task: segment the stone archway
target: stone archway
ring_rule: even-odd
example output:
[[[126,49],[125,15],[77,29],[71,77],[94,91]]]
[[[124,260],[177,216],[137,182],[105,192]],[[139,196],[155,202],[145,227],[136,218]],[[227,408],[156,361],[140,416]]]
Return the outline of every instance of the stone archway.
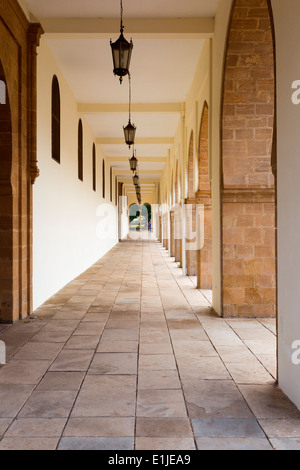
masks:
[[[197,243],[196,236],[196,205],[194,187],[194,133],[192,130],[190,137],[189,145],[188,164],[188,184],[187,199],[185,200],[186,206],[185,213],[186,211],[186,244],[185,242],[186,250],[186,274],[189,276],[197,276],[197,251],[196,247]]]
[[[266,0],[261,0],[255,8],[243,0],[234,0],[229,29],[225,63],[222,120],[222,292],[223,316],[240,316],[273,317],[276,312],[276,271],[275,254],[276,250],[275,231],[275,183],[272,171],[272,147],[274,139],[275,93],[275,55],[273,26],[270,2]]]
[[[10,321],[13,308],[14,284],[13,275],[13,190],[11,177],[12,169],[12,151],[13,147],[12,142],[13,138],[12,129],[12,122],[10,102],[6,79],[1,61],[0,62],[0,81],[2,85],[2,97],[0,105],[0,179],[1,183],[0,204],[0,212],[1,228],[0,232],[1,242],[1,249],[0,262],[1,266],[0,277],[0,321]]]
[[[197,287],[201,289],[212,289],[212,216],[211,193],[211,184],[209,176],[209,111],[207,102],[204,102],[199,135],[198,162],[198,190],[196,193],[196,202],[199,213],[200,221],[200,229],[198,234],[199,240],[198,239],[197,262]]]
[[[6,103],[0,105],[1,159],[0,195],[1,217],[1,255],[0,322],[14,322],[29,315],[32,310],[32,186],[39,173],[37,165],[36,145],[37,131],[36,74],[37,47],[43,30],[38,23],[29,24],[18,4],[7,2],[7,6],[2,12],[2,22],[0,22],[0,49],[1,79],[5,84],[7,96]]]

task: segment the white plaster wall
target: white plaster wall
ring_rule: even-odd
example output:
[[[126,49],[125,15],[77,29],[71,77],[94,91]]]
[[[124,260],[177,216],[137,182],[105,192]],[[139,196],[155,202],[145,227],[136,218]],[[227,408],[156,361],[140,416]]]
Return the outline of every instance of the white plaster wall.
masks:
[[[293,81],[300,80],[300,64],[299,35],[300,1],[296,0],[283,1],[279,0],[272,0],[276,39],[277,93],[277,121],[278,133],[277,137],[278,192],[278,372],[279,386],[300,409],[300,365],[292,364],[292,355],[294,351],[291,346],[295,340],[300,340],[300,214],[299,210],[300,192],[299,176],[300,172],[300,105],[293,104],[291,99],[293,91],[292,86]]]
[[[117,208],[110,202],[109,179],[109,165],[106,163],[106,199],[102,199],[102,160],[104,156],[97,145],[97,192],[92,190],[92,147],[95,139],[83,116],[78,115],[76,102],[43,38],[38,53],[38,117],[38,135],[37,150],[40,175],[33,188],[33,286],[34,308],[39,306],[50,297],[100,258],[117,243]],[[57,75],[60,87],[61,103],[61,164],[56,163],[51,157],[51,87],[53,74]],[[79,181],[77,174],[77,131],[79,118],[82,118],[83,126],[84,158],[84,182]]]

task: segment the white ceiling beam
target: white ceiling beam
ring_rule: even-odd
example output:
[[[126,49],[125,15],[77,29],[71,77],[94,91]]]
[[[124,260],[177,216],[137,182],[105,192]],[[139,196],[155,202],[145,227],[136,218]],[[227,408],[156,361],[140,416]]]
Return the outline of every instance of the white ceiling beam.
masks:
[[[125,29],[124,33],[125,37],[132,35],[136,38],[155,38],[160,39],[181,38],[212,38],[214,34],[214,18],[128,18],[124,19]],[[67,37],[71,39],[80,37],[91,38],[109,38],[116,40],[120,32],[119,18],[38,18],[45,32],[55,38]]]
[[[139,185],[143,188],[151,189],[155,189],[156,187],[156,182],[148,183],[146,183],[144,182]],[[126,181],[128,182],[124,183],[124,187],[127,188],[132,188],[133,184],[132,182]]]
[[[167,163],[168,159],[167,157],[152,157],[148,156],[150,157],[138,157],[138,162],[141,163]],[[106,157],[106,160],[111,163],[120,162],[125,162],[129,160],[131,158],[127,156],[123,156],[117,157],[112,156],[110,157]]]
[[[156,184],[159,182],[160,182],[160,176],[154,176],[150,178],[146,176],[140,175],[140,185]],[[129,175],[117,174],[116,175],[119,179],[120,182],[122,182],[127,185],[133,186],[132,179]]]
[[[144,175],[162,175],[163,171],[164,170],[160,170],[154,169],[152,170],[139,170],[138,172],[139,176]],[[121,169],[115,168],[116,173],[118,173],[118,176],[122,176],[127,175],[132,176],[132,171],[130,170]]]
[[[184,110],[184,103],[176,103],[131,103],[131,111],[135,113],[156,113],[181,114]],[[114,113],[123,113],[128,114],[128,104],[126,103],[121,104],[89,103],[78,103],[78,112],[82,114],[91,114]]]
[[[174,138],[172,137],[148,137],[144,138],[136,138],[135,140],[135,144],[138,145],[168,145],[172,146],[174,143]],[[104,138],[97,138],[96,140],[96,144],[99,145],[120,145],[124,144],[124,138],[116,138],[118,137],[112,138],[106,138],[102,137]]]

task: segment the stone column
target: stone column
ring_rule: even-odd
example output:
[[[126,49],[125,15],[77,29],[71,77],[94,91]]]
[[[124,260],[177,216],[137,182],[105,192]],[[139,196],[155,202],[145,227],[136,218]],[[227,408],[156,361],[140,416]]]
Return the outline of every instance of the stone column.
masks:
[[[197,276],[197,242],[196,219],[196,203],[195,199],[190,199],[190,198],[186,200],[186,274],[189,276]]]
[[[175,257],[175,216],[174,211],[171,211],[170,214],[170,253],[171,257]]]
[[[197,246],[197,287],[200,289],[212,289],[212,208],[210,191],[198,191],[196,194],[196,201],[198,214],[201,214],[200,221],[198,216],[199,223],[197,229],[197,237],[198,241]]]

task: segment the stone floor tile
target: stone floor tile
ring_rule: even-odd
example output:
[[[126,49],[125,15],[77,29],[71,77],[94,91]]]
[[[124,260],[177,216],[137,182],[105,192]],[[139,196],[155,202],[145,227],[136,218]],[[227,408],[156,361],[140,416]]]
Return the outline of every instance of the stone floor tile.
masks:
[[[264,327],[258,322],[257,322],[255,328],[254,326],[250,328],[248,327],[233,327],[234,330],[239,337],[243,340],[250,340],[269,341],[273,341],[275,338],[274,334],[272,334],[269,330]],[[255,325],[252,322],[251,325]]]
[[[79,389],[84,378],[85,374],[84,372],[47,372],[38,386],[36,390],[79,390]]]
[[[97,352],[118,353],[137,353],[138,351],[138,341],[129,341],[131,340],[125,341],[115,341],[103,340],[101,339],[97,349]]]
[[[105,324],[104,320],[100,322],[81,322],[79,326],[77,327],[73,333],[74,337],[76,335],[81,335],[86,336],[90,335],[93,336],[98,336],[99,340],[103,331]]]
[[[266,435],[270,438],[300,438],[300,418],[298,419],[258,419],[260,425],[264,431]]]
[[[85,317],[85,321],[88,321],[91,317],[91,321],[95,321],[95,319],[93,319],[92,320],[93,316],[99,315],[101,317],[96,318],[96,321],[100,320],[101,322],[102,318],[103,320],[104,314],[107,318],[110,313],[112,308],[112,306],[94,306],[96,307],[91,306],[88,310],[88,311]]]
[[[139,322],[138,320],[134,320],[123,318],[112,318],[108,320],[106,327],[108,328],[112,328],[131,329],[137,329],[139,326]]]
[[[24,345],[14,357],[14,360],[37,360],[35,359],[44,360],[53,360],[58,355],[62,348],[62,343],[45,343],[33,342],[29,342]]]
[[[161,331],[153,329],[149,329],[145,330],[140,331],[140,342],[141,344],[168,343],[170,342],[170,339],[168,331],[166,330]]]
[[[300,439],[298,438],[271,438],[270,441],[274,449],[274,450],[283,451],[296,451],[300,450]]]
[[[170,333],[173,342],[174,341],[208,341],[209,339],[206,333],[205,332],[202,328],[198,328],[196,329],[186,329],[182,331],[180,330],[171,330]]]
[[[132,375],[137,374],[137,354],[133,353],[96,353],[89,369],[88,374],[94,375],[101,374]]]
[[[21,438],[28,437],[43,438],[47,437],[51,438],[56,437],[60,437],[66,422],[66,418],[17,418],[11,425],[9,429],[6,433],[5,437],[16,437]]]
[[[263,319],[258,319],[259,322],[267,328],[275,335],[276,335],[276,319],[274,318],[261,318]]]
[[[69,319],[76,320],[82,320],[83,318],[86,314],[86,310],[81,311],[77,311],[68,307],[63,310],[63,309],[56,313],[52,318],[54,320],[71,320]]]
[[[1,384],[0,389],[0,418],[14,418],[22,407],[31,394],[34,387],[35,386],[31,385]]]
[[[205,330],[210,340],[213,344],[214,346],[225,345],[243,345],[242,341],[232,330],[230,331],[219,329],[210,328]]]
[[[60,441],[58,446],[58,450],[117,450],[121,451],[132,450],[134,449],[134,439],[131,437],[63,437]]]
[[[181,390],[168,390],[168,393],[164,390],[151,390],[139,389],[137,400],[137,417],[186,417],[187,415],[186,408],[182,392]]]
[[[200,357],[195,355],[193,356],[181,356],[177,357],[177,362],[180,375],[181,379],[184,380],[190,379],[223,380],[230,379],[230,376],[224,365],[219,357]]]
[[[251,351],[243,344],[239,344],[237,345],[216,345],[216,349],[218,353],[222,360],[225,364],[230,363],[240,363],[253,362],[255,359],[255,357]]]
[[[22,347],[29,341],[30,341],[33,336],[34,338],[34,333],[14,333],[11,327],[8,330],[1,334],[1,340],[5,343],[6,347],[6,361],[9,361],[20,349]]]
[[[89,310],[87,314],[84,317],[82,321],[83,323],[88,322],[106,322],[109,316],[109,312],[92,312]]]
[[[194,439],[192,438],[164,438],[158,437],[160,438],[137,437],[136,440],[135,450],[172,450],[176,451],[187,450],[185,451],[191,450],[196,450]]]
[[[183,320],[177,319],[169,319],[167,322],[168,326],[170,330],[178,329],[182,330],[187,329],[195,329],[199,328],[199,323],[197,319],[195,318],[191,318],[193,319],[181,319]]]
[[[230,451],[234,450],[247,451],[259,451],[272,450],[272,447],[269,442],[266,438],[208,438],[196,438],[197,449],[200,450],[214,451],[219,450],[226,450]]]
[[[185,438],[189,437],[193,437],[193,434],[189,418],[152,418],[138,417],[136,424],[136,437],[160,437],[164,438],[177,437]]]
[[[165,390],[172,389],[181,389],[181,385],[178,374],[177,370],[139,370],[138,379],[138,389],[161,389]]]
[[[183,388],[189,415],[192,418],[252,418],[254,417],[247,404],[237,387],[232,380],[187,380],[183,381]]]
[[[9,426],[11,424],[12,420],[11,418],[0,418],[0,440],[4,434]]]
[[[30,342],[40,342],[44,343],[45,342],[64,343],[69,339],[72,333],[72,331],[67,332],[63,332],[47,331],[41,330],[33,336],[30,340]]]
[[[31,320],[30,319],[22,320],[12,325],[11,326],[9,330],[7,330],[7,333],[13,333],[14,335],[19,334],[33,334],[37,332],[43,328],[46,324],[47,322],[44,321],[38,318],[37,319]]]
[[[244,342],[251,351],[256,355],[264,354],[271,355],[276,355],[276,341],[275,336],[273,339],[269,340],[266,341],[262,339],[260,340],[257,339],[253,340],[244,340]]]
[[[134,437],[135,418],[131,417],[97,417],[95,418],[70,418],[64,431],[63,436],[68,437],[74,437],[78,436],[85,437]]]
[[[139,354],[139,371],[168,370],[175,370],[177,369],[175,360],[173,354],[157,354],[147,355]]]
[[[25,450],[27,451],[32,450],[55,450],[57,446],[59,439],[57,438],[32,438],[10,437],[4,437],[0,443],[0,450],[20,450],[18,451]]]
[[[183,341],[177,340],[173,342],[174,351],[176,357],[181,356],[189,356],[210,357],[217,357],[218,355],[216,351],[212,345],[209,341]]]
[[[6,330],[10,327],[11,327],[11,324],[0,324],[0,335]]]
[[[276,385],[240,385],[239,388],[253,413],[258,418],[277,418],[296,419],[300,418],[300,412]]]
[[[249,361],[244,363],[226,363],[226,366],[230,374],[234,379],[235,383],[240,384],[274,384],[274,379],[261,364],[257,359],[253,358],[253,361]]]
[[[89,350],[70,350],[64,349],[58,356],[51,366],[49,370],[52,371],[85,371],[89,368],[94,352]]]
[[[173,354],[173,352],[172,347],[170,342],[164,343],[146,343],[142,342],[140,345],[139,351],[141,355],[151,355],[155,354],[164,355]]]
[[[261,438],[265,436],[256,419],[227,418],[217,419],[205,419],[192,419],[192,424],[195,437],[215,437],[224,438],[222,437],[231,438]]]
[[[117,329],[119,328],[113,329],[105,328],[101,338],[102,340],[111,341],[120,341],[118,340],[124,341],[128,340],[130,341],[134,341],[138,340],[139,336],[139,332],[138,329]]]
[[[275,378],[277,377],[277,364],[276,355],[272,354],[257,354],[256,356],[257,358],[271,375]]]
[[[66,333],[70,332],[72,333],[77,327],[79,323],[79,320],[51,320],[43,327],[42,332],[45,333],[50,333],[48,332],[54,333],[52,332],[59,333]]]
[[[51,363],[50,361],[46,360],[18,360],[12,359],[2,368],[0,370],[0,386],[2,387],[3,384],[37,384],[45,373]]]
[[[136,394],[136,376],[130,376],[96,375],[88,375],[85,380],[80,391],[72,412],[71,417],[123,417],[135,416]]]
[[[32,394],[19,414],[19,418],[65,418],[69,416],[71,410],[77,395],[77,391],[70,390],[66,391],[48,390],[35,390]]]
[[[69,340],[66,344],[64,349],[77,350],[95,350],[99,342],[99,336],[94,336],[90,335],[86,336],[76,335],[78,336],[72,335]]]

